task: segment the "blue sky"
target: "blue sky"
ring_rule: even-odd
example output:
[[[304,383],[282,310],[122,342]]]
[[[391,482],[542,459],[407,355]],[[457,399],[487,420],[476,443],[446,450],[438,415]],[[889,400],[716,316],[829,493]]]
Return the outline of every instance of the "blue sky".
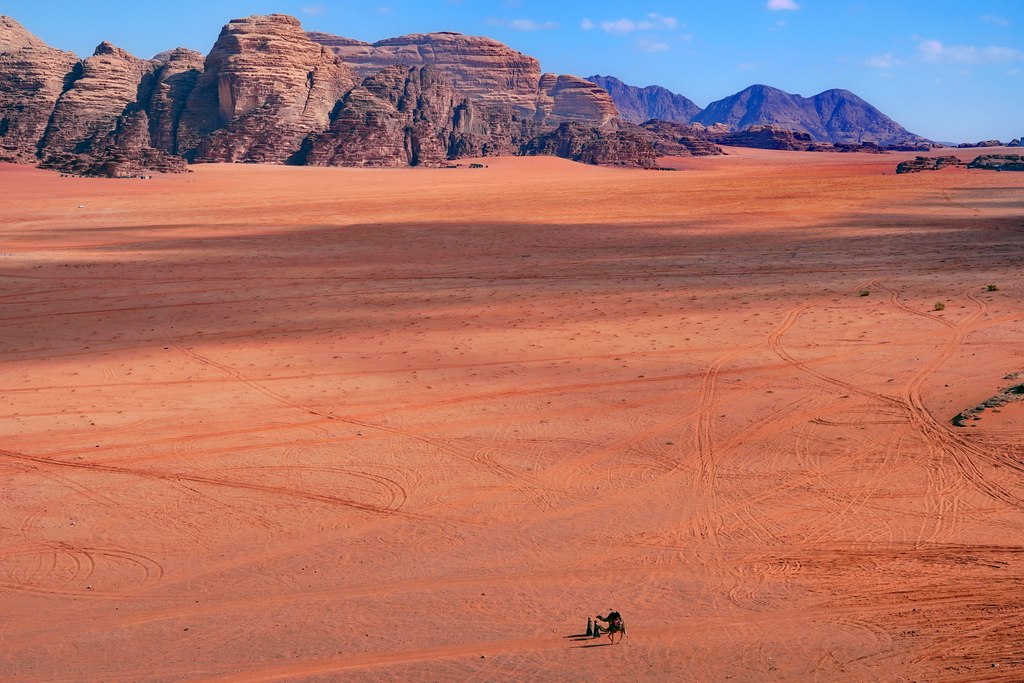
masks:
[[[0,13],[12,16],[49,44],[87,56],[101,40],[108,40],[143,58],[179,45],[207,53],[227,19],[279,11],[299,17],[306,28],[372,41],[408,33],[447,30],[492,37],[539,59],[544,70],[561,73],[614,75],[634,85],[658,84],[687,96],[702,106],[759,82],[806,96],[831,88],[850,89],[914,132],[936,140],[957,142],[1024,137],[1024,0],[678,0],[674,1],[426,0],[177,0],[173,2],[70,0],[0,0]]]

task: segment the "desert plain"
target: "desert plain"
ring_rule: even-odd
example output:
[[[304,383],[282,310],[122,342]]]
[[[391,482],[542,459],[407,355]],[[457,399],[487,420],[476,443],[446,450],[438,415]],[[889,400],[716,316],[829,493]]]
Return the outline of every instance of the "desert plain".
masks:
[[[127,180],[68,178],[26,167],[0,168],[0,681],[1024,681],[1024,403],[1010,401],[955,426],[950,419],[1024,379],[1024,174],[950,169],[897,177],[898,155],[774,152],[733,148],[727,157],[662,160],[675,172],[596,168],[550,158],[485,159],[486,168],[368,170],[198,164],[190,174]],[[629,631],[622,643],[580,638],[589,617],[620,610]]]

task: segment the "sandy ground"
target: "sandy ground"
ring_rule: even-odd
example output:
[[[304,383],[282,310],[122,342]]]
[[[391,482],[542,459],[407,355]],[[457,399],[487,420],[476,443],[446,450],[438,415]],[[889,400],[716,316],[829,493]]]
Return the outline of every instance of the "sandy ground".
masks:
[[[955,169],[897,177],[892,170],[907,155],[813,154],[734,150],[727,158],[667,160],[679,173],[590,168],[555,159],[492,159],[480,170],[361,170],[209,165],[189,175],[125,181],[65,178],[21,166],[0,169],[0,681],[605,681],[1024,681],[1024,403],[1012,403],[958,429],[949,418],[1015,383],[1005,377],[1024,370],[1024,175]],[[612,608],[623,613],[630,637],[621,644],[579,639],[589,617]]]

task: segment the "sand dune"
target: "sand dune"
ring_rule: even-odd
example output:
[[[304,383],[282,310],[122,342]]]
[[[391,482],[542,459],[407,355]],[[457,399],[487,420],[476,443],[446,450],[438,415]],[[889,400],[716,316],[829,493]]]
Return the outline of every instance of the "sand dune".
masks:
[[[899,155],[817,154],[732,150],[728,157],[664,160],[679,173],[591,168],[556,159],[487,159],[488,169],[370,170],[208,165],[191,174],[130,181],[74,179],[16,166],[0,166],[0,593],[0,679],[25,681],[336,680],[871,680],[1016,681],[1024,678],[1021,589],[1024,573],[1024,403],[1009,403],[957,429],[949,419],[1014,383],[1010,374],[1024,371],[1024,175],[957,169],[895,177]],[[630,636],[621,646],[576,638],[592,614],[622,611]]]

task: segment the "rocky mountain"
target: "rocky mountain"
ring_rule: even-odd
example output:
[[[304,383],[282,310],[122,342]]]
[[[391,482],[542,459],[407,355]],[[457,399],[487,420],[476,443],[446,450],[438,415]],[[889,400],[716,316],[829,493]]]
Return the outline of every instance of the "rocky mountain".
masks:
[[[309,38],[331,49],[361,77],[367,77],[389,66],[433,66],[446,76],[453,87],[468,98],[487,104],[509,105],[522,114],[535,116],[551,123],[566,121],[586,121],[608,126],[617,118],[618,112],[609,94],[589,81],[573,76],[542,74],[539,62],[534,58],[520,53],[493,39],[446,32],[415,34],[382,40],[372,44],[323,33],[311,32]]]
[[[654,85],[641,88],[629,85],[612,76],[593,75],[586,79],[604,89],[609,93],[623,120],[638,124],[654,119],[662,121],[678,123],[689,123],[702,111],[700,107],[684,96],[674,93],[660,86]]]
[[[207,57],[181,47],[144,60],[104,41],[87,60],[49,47],[12,19],[0,16],[0,160],[32,163],[73,173],[109,175],[146,175],[149,171],[182,171],[189,162],[243,162],[366,165],[443,165],[450,159],[474,155],[521,154],[529,141],[567,121],[612,132],[622,125],[608,92],[577,76],[542,74],[538,62],[493,40],[450,34],[407,36],[372,45],[315,33],[321,42],[313,41],[295,18],[280,14],[232,20],[224,27]],[[612,151],[588,156],[616,164],[645,165],[650,151],[621,146],[619,158]]]
[[[357,83],[354,71],[328,49],[308,39],[298,20],[291,16],[276,14],[232,20],[224,27],[205,62],[205,67],[188,97],[181,119],[176,152],[197,161],[282,163],[298,151],[306,134],[326,128],[335,103]]]
[[[632,88],[611,77],[595,77],[601,84],[574,76],[543,73],[537,60],[490,39],[451,33],[416,34],[370,43],[303,30],[295,17],[276,14],[231,20],[223,29],[207,56],[180,47],[143,60],[105,41],[85,60],[45,45],[12,19],[0,16],[0,161],[33,163],[74,173],[110,175],[144,175],[149,172],[184,170],[186,162],[246,162],[330,165],[445,165],[454,158],[500,154],[555,154],[591,163],[652,167],[655,156],[721,154],[718,144],[744,144],[785,149],[817,149],[826,141],[851,146],[866,140],[912,143],[921,141],[852,93],[833,89],[809,99],[758,85],[700,110],[686,98],[656,87]],[[605,84],[622,104],[623,117],[609,93]],[[624,119],[648,121],[642,128]]]
[[[922,138],[908,131],[861,98],[846,90],[829,90],[807,98],[764,85],[753,85],[734,95],[711,103],[693,120],[704,125],[723,124],[737,132],[754,126],[768,125],[809,134],[814,142],[857,143],[870,141],[883,145],[928,142]]]
[[[75,76],[73,69],[79,60],[75,55],[49,47],[9,17],[0,17],[0,161],[38,162],[38,145],[43,136],[57,100]]]

